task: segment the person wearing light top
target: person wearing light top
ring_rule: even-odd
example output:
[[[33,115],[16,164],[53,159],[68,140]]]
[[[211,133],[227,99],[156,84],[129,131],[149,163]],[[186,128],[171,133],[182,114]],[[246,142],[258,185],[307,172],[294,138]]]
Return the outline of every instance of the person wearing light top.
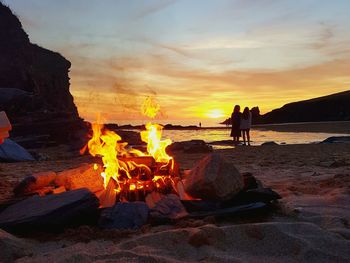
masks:
[[[242,132],[243,137],[244,145],[246,145],[246,136],[248,145],[250,145],[250,131],[252,119],[252,115],[248,107],[245,107],[243,112],[242,115],[240,125],[240,129]]]

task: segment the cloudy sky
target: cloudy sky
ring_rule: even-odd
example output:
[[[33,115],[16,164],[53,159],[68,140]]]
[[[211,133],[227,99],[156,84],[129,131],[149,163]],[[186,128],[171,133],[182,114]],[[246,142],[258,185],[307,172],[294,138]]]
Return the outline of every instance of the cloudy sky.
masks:
[[[99,110],[108,120],[118,122],[143,119],[140,115],[140,106],[147,95],[155,96],[161,106],[160,122],[197,123],[201,120],[204,125],[212,125],[230,115],[234,104],[245,106],[259,106],[264,113],[290,102],[329,94],[350,89],[350,0],[306,0],[300,1],[262,0],[95,0],[3,0],[19,17],[32,42],[59,52],[72,62],[71,76],[71,90],[82,117],[92,120]]]

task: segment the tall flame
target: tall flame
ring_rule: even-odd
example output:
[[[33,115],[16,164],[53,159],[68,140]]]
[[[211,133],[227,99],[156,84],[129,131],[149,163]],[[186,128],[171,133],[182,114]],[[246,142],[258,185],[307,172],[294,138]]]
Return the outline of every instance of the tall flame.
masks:
[[[158,162],[169,162],[172,158],[166,152],[166,147],[170,145],[173,142],[169,139],[161,140],[163,127],[161,125],[148,123],[147,125],[146,123],[146,131],[141,131],[141,140],[147,143],[147,152]]]

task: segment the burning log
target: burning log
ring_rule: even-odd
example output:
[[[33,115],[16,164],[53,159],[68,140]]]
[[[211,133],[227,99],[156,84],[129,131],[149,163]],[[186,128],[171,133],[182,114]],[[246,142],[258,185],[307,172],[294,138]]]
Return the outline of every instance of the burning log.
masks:
[[[144,165],[148,167],[154,167],[156,163],[154,158],[151,156],[137,156],[133,157],[119,157],[118,159],[123,162],[127,163],[128,162],[132,162],[138,165]]]
[[[101,191],[102,192],[98,195],[97,195],[100,201],[101,207],[111,207],[115,205],[116,201],[116,195],[117,184],[115,180],[110,180],[108,183],[107,188]]]
[[[103,179],[100,175],[102,171],[102,167],[97,167],[92,164],[82,164],[81,166],[73,169],[69,169],[58,173],[52,171],[37,173],[30,175],[25,178],[14,188],[14,192],[16,196],[30,195],[35,194],[44,195],[48,193],[58,193],[63,192],[67,190],[73,190],[82,188],[86,188],[93,192],[97,192],[104,189],[103,184]]]
[[[93,192],[97,192],[103,189],[103,179],[101,176],[102,168],[101,166],[97,166],[93,164],[83,164],[76,168],[67,170],[57,173],[57,175],[54,182],[56,186],[64,186],[66,190],[73,190],[81,188],[86,188]]]
[[[54,181],[57,175],[56,173],[52,171],[48,171],[48,172],[35,173],[31,175],[26,177],[14,188],[14,192],[16,196],[27,195],[28,195],[32,194],[41,189],[45,187],[52,186],[54,185]]]

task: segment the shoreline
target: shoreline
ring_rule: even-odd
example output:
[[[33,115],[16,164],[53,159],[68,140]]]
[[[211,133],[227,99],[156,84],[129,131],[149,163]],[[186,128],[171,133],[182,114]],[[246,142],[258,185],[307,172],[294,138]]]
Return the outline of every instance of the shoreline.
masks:
[[[281,132],[299,132],[322,133],[327,133],[350,134],[350,121],[333,121],[329,122],[313,122],[291,123],[262,124],[256,124],[252,125],[252,130],[267,130]],[[186,126],[166,124],[163,129],[166,130],[228,130],[231,128],[230,126],[206,127],[190,126]],[[124,125],[120,126],[113,124],[106,124],[107,128],[115,130],[140,130],[144,129],[144,125]]]

